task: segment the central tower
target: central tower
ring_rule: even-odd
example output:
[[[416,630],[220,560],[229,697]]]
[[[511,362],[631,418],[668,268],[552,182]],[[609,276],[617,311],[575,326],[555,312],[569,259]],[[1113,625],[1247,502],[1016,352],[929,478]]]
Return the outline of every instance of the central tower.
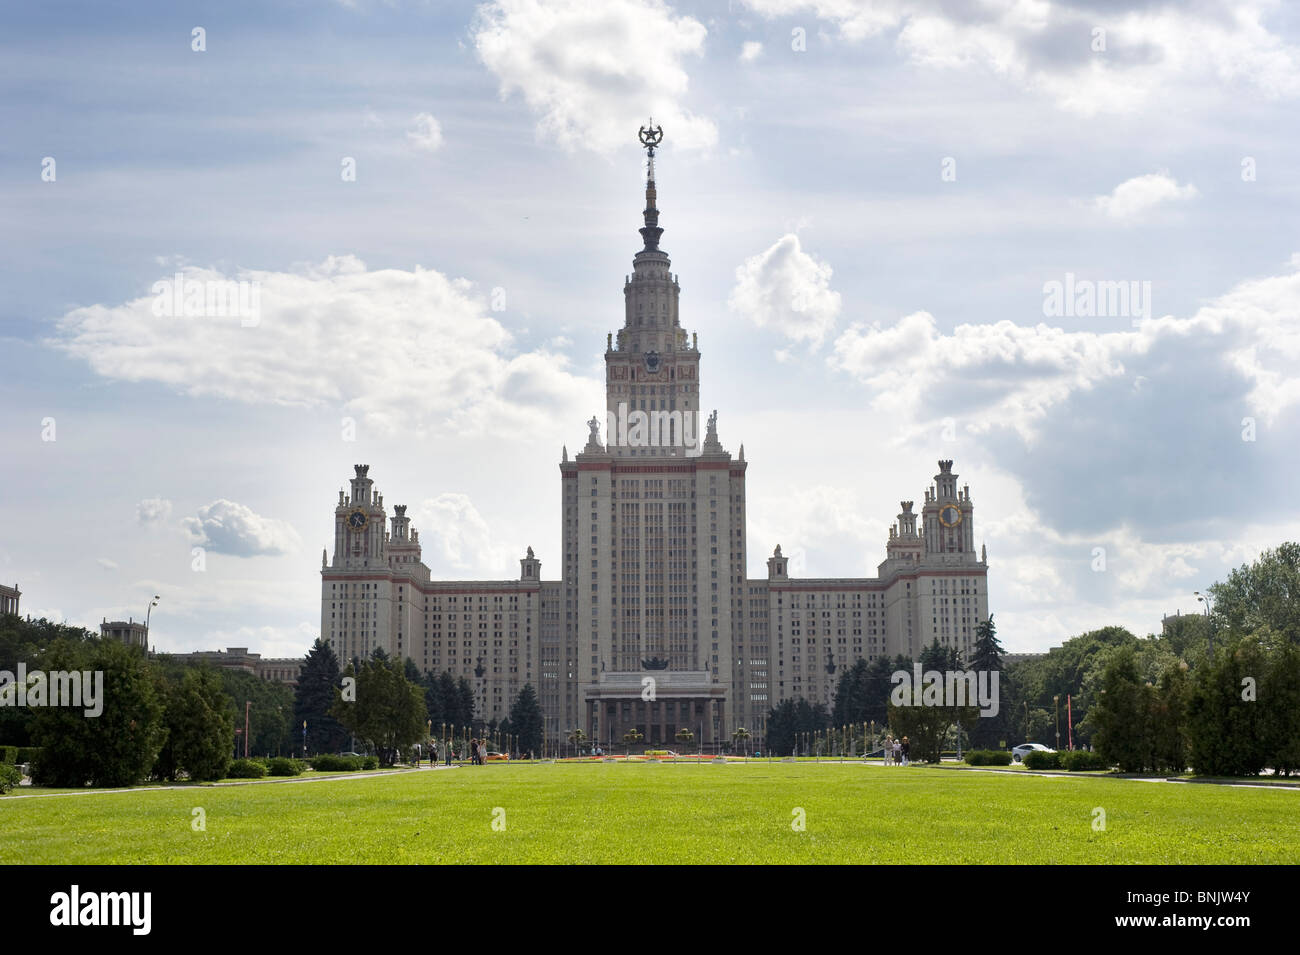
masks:
[[[633,273],[625,278],[623,326],[606,340],[607,398],[603,440],[599,418],[591,418],[586,446],[573,460],[562,459],[565,617],[563,659],[543,660],[543,672],[557,672],[555,705],[562,731],[579,728],[600,744],[622,746],[625,734],[635,731],[646,743],[682,748],[676,733],[690,730],[693,745],[725,739],[738,714],[728,713],[729,701],[742,699],[744,643],[742,604],[746,576],[743,450],[737,461],[721,447],[714,412],[700,429],[699,350],[679,323],[679,284],[660,242],[654,156],[664,134],[654,124],[639,131],[648,154],[641,250],[633,256]]]

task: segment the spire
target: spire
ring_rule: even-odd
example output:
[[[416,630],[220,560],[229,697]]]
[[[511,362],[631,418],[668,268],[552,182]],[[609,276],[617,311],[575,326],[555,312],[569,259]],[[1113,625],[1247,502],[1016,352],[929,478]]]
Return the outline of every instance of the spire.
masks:
[[[663,231],[658,225],[658,211],[656,203],[656,189],[654,167],[655,150],[662,141],[663,132],[661,127],[655,127],[651,118],[649,127],[641,127],[638,134],[640,142],[647,151],[648,160],[646,190],[646,207],[643,214],[645,225],[639,230],[644,240],[644,252],[660,252],[658,243]]]

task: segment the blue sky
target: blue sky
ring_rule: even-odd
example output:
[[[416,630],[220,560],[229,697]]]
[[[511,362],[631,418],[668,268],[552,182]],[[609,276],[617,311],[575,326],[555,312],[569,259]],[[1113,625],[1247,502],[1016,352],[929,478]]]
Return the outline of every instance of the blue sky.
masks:
[[[921,500],[940,458],[952,458],[975,503],[976,538],[989,546],[991,604],[1007,647],[1038,651],[1084,630],[1117,622],[1143,633],[1259,550],[1300,537],[1300,512],[1289,489],[1300,392],[1300,271],[1293,121],[1300,88],[1297,12],[1276,3],[950,3],[795,0],[425,3],[57,3],[8,7],[2,15],[0,306],[1,581],[23,588],[23,610],[88,625],[141,612],[158,592],[153,641],[172,651],[245,645],[272,655],[299,655],[319,628],[319,553],[331,541],[333,504],[354,463],[367,462],[388,504],[408,503],[435,577],[511,577],[531,544],[549,578],[559,571],[559,449],[577,450],[601,406],[604,335],[622,323],[621,284],[639,243],[643,163],[634,133],[651,113],[666,131],[658,172],[663,243],[682,282],[682,324],[700,336],[703,396],[730,451],[746,444],[751,575],[779,543],[807,576],[873,575],[900,500]],[[175,276],[259,283],[259,322],[153,314],[154,283]],[[1134,283],[1150,307],[1113,314],[1047,314],[1045,287],[1073,283]]]

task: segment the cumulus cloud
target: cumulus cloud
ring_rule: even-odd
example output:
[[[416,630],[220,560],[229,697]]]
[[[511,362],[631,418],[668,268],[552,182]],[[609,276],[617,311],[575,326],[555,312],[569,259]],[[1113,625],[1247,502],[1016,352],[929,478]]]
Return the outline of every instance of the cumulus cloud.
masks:
[[[1108,195],[1099,196],[1094,199],[1095,207],[1108,216],[1118,219],[1137,219],[1152,208],[1164,202],[1193,199],[1200,194],[1193,184],[1182,186],[1164,170],[1156,173],[1131,178],[1120,184]]]
[[[753,62],[760,56],[763,50],[763,43],[756,41],[747,41],[743,43],[741,52],[739,58],[742,62]]]
[[[1126,394],[1157,397],[1174,369],[1193,367],[1185,351],[1193,348],[1210,374],[1240,382],[1246,410],[1272,422],[1282,411],[1300,404],[1300,330],[1293,318],[1300,310],[1300,256],[1295,256],[1287,274],[1245,281],[1184,320],[1170,316],[1140,320],[1133,330],[1103,332],[1067,330],[1042,323],[1027,327],[1005,320],[992,324],[960,324],[949,333],[940,332],[935,318],[925,311],[908,315],[891,327],[857,322],[837,337],[829,364],[856,377],[873,391],[873,405],[917,421],[964,414],[975,432],[1008,425],[1029,440],[1048,411],[1073,396],[1114,380],[1123,380]]]
[[[172,509],[172,502],[166,499],[158,498],[141,500],[137,506],[137,521],[143,525],[156,525],[164,521],[170,516]]]
[[[181,523],[193,543],[218,553],[242,557],[279,555],[295,551],[301,542],[299,536],[288,522],[260,516],[247,506],[224,499],[220,499],[199,508],[197,517],[185,518]]]
[[[431,114],[421,112],[412,118],[413,127],[406,132],[407,140],[418,150],[432,152],[436,151],[443,145],[443,137],[441,125],[437,119]]]
[[[489,312],[485,301],[470,282],[427,269],[370,271],[354,256],[342,256],[287,272],[245,270],[229,276],[216,270],[190,267],[181,272],[185,286],[243,281],[259,288],[258,322],[246,328],[240,318],[159,316],[150,297],[74,309],[60,318],[52,345],[87,362],[96,373],[114,380],[159,382],[181,393],[258,404],[335,408],[359,416],[381,433],[439,431],[470,433],[487,429],[514,434],[537,433],[567,419],[580,421],[602,402],[599,382],[572,374],[567,357],[549,351],[517,352],[511,335]]]
[[[1155,97],[1199,81],[1206,84],[1240,84],[1271,99],[1300,95],[1300,52],[1268,29],[1264,18],[1278,6],[1270,0],[1214,0],[1193,4],[1106,3],[1104,10],[1084,0],[1013,3],[953,4],[935,0],[741,0],[747,7],[768,18],[810,14],[833,24],[848,43],[876,36],[892,36],[898,52],[919,66],[948,69],[982,69],[1050,97],[1061,108],[1084,114],[1133,111]]]
[[[840,294],[830,289],[831,267],[802,250],[797,235],[787,234],[762,253],[749,258],[736,270],[736,282],[728,301],[730,309],[762,327],[772,327],[794,342],[806,341],[815,350],[833,328],[840,309]]]
[[[662,0],[609,0],[595,5],[585,0],[493,0],[480,6],[471,32],[480,59],[497,78],[503,99],[518,91],[538,120],[537,135],[557,141],[565,150],[588,149],[604,154],[628,145],[636,125],[651,115],[677,149],[706,149],[717,143],[717,128],[711,119],[693,114],[684,104],[689,84],[685,61],[703,53],[707,30],[696,18],[676,15]]]
[[[445,568],[460,573],[503,579],[517,575],[517,566],[511,563],[524,555],[514,548],[500,544],[495,538],[489,526],[468,495],[457,493],[444,493],[435,498],[425,500],[412,512],[413,522],[419,529],[424,560],[432,568]]]

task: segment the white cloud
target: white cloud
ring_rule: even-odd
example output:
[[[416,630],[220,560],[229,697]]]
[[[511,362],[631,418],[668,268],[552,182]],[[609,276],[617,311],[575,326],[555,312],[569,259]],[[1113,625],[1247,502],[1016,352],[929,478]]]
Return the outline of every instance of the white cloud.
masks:
[[[487,522],[467,495],[459,493],[446,493],[424,501],[413,511],[413,525],[419,530],[423,557],[426,564],[445,573],[447,569],[473,576],[497,579],[510,579],[516,577],[519,565],[512,563],[523,556],[523,549],[503,545],[496,540]]]
[[[690,82],[683,61],[703,53],[707,31],[701,23],[690,16],[678,16],[661,0],[609,0],[595,5],[585,0],[494,0],[479,7],[472,31],[480,59],[498,77],[502,98],[518,90],[538,119],[537,133],[571,151],[582,148],[605,154],[630,144],[636,127],[651,115],[676,149],[707,149],[717,142],[717,130],[711,119],[693,114],[684,104]]]
[[[288,522],[260,516],[244,505],[223,498],[198,508],[198,517],[186,518],[181,522],[192,542],[215,552],[244,557],[285,554],[297,550],[301,538]]]
[[[243,328],[240,319],[155,316],[150,296],[115,305],[94,305],[69,311],[57,323],[58,335],[50,344],[86,361],[101,376],[122,381],[156,381],[192,396],[211,396],[248,403],[338,408],[386,434],[432,430],[520,434],[555,433],[558,421],[581,421],[602,403],[599,382],[571,374],[567,357],[547,351],[515,353],[511,334],[493,318],[470,282],[425,269],[369,271],[357,258],[343,255],[292,272],[242,271],[229,277],[215,270],[190,267],[183,272],[185,282],[255,281],[261,290],[258,324]]]
[[[137,506],[137,519],[140,524],[147,525],[155,525],[164,521],[170,516],[172,509],[172,502],[166,499],[158,498],[141,500]]]
[[[763,43],[756,41],[744,41],[739,58],[742,62],[752,62],[758,59],[763,50]]]
[[[1294,256],[1288,274],[1244,281],[1185,320],[1169,316],[1140,320],[1134,330],[1107,332],[1071,331],[1042,324],[1022,326],[1005,319],[994,324],[963,324],[944,335],[929,312],[912,313],[891,327],[857,322],[837,337],[829,364],[854,376],[873,390],[873,406],[916,420],[931,420],[966,412],[971,429],[977,433],[1002,424],[1016,429],[1029,440],[1037,422],[1052,408],[1073,395],[1118,376],[1166,379],[1170,353],[1191,341],[1209,350],[1225,376],[1241,376],[1248,384],[1249,409],[1269,421],[1290,406],[1300,404],[1300,330],[1293,317],[1300,312],[1300,256]]]
[[[1120,219],[1135,219],[1162,202],[1188,200],[1200,195],[1192,183],[1182,186],[1164,171],[1131,178],[1118,185],[1109,195],[1099,196],[1094,199],[1094,204],[1100,211],[1113,218]]]
[[[441,125],[437,119],[431,114],[421,112],[412,118],[413,128],[408,130],[406,135],[413,147],[419,150],[431,152],[437,151],[443,145],[443,137]]]
[[[117,570],[119,566],[117,563],[107,558],[99,557],[96,562],[102,567],[108,570]]]
[[[760,327],[772,327],[793,341],[807,341],[815,350],[833,328],[840,309],[840,295],[829,288],[832,268],[802,250],[797,235],[787,234],[763,252],[750,258],[736,270],[736,283],[727,302],[731,310],[747,318]]]
[[[768,18],[810,14],[834,24],[846,42],[892,33],[897,50],[916,64],[936,69],[983,69],[1050,97],[1060,108],[1084,114],[1133,111],[1152,99],[1197,84],[1208,86],[1239,83],[1271,99],[1300,95],[1300,52],[1266,27],[1265,17],[1279,6],[1272,0],[1225,0],[1191,4],[1132,4],[1132,9],[1099,9],[1092,3],[1026,0],[1022,2],[949,5],[936,0],[742,0],[747,7]]]

